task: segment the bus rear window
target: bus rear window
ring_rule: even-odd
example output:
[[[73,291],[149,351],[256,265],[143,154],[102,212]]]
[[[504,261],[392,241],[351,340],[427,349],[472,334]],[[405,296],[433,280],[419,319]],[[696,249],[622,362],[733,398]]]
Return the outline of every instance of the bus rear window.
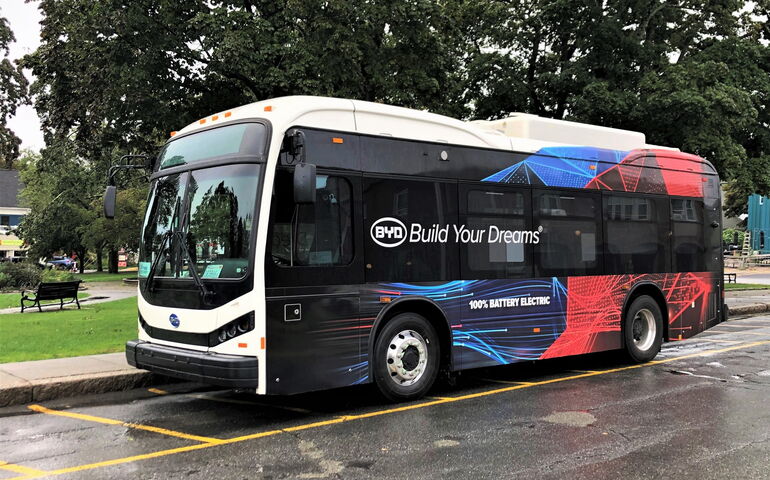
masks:
[[[168,168],[202,161],[217,157],[228,156],[258,155],[264,152],[266,140],[266,129],[264,125],[255,123],[244,123],[221,127],[182,137],[167,144],[160,156],[160,169]]]

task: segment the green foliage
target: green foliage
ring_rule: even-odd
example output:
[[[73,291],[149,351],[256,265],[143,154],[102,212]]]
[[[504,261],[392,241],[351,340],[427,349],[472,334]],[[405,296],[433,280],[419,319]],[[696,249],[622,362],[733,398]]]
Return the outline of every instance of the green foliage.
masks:
[[[736,233],[738,237],[738,245],[742,246],[744,241],[745,233],[744,231],[732,228],[725,228],[722,233],[722,241],[728,244],[733,244],[735,239]]]
[[[77,280],[76,276],[72,273],[68,271],[52,269],[45,269],[42,274],[42,282],[68,282]]]
[[[89,355],[122,351],[125,347],[125,342],[137,336],[137,298],[133,297],[127,299],[90,305],[83,305],[82,310],[73,309],[46,311],[42,313],[4,314],[0,317],[0,363]]]
[[[44,248],[114,248],[131,244],[131,235],[114,239],[109,232],[133,229],[135,215],[111,224],[97,222],[94,215],[109,162],[125,152],[156,151],[171,131],[204,116],[256,100],[295,94],[327,95],[390,103],[466,118],[497,118],[516,111],[642,131],[650,141],[706,156],[728,182],[726,202],[729,214],[743,213],[748,192],[770,193],[770,25],[770,1],[712,0],[589,2],[582,0],[538,0],[519,2],[496,0],[405,0],[357,2],[350,0],[233,0],[211,1],[40,0],[44,17],[40,47],[21,62],[37,76],[31,88],[49,147],[37,172],[65,169],[64,183],[79,185],[83,193],[81,203],[69,197],[54,215],[66,224]],[[36,186],[38,200],[30,224],[45,225],[50,219],[38,210],[54,198]],[[140,181],[127,176],[122,187],[137,188],[135,199],[144,196]],[[40,229],[28,227],[28,235],[38,239]],[[61,188],[60,182],[48,179],[45,184]]]
[[[4,58],[0,58],[0,168],[12,168],[15,160],[19,154],[20,139],[7,126],[7,120],[14,115],[18,106],[27,102],[28,82],[22,71],[21,66],[17,65],[8,58],[8,48],[15,38],[5,18],[0,17],[0,53]]]
[[[79,259],[85,258],[86,248],[86,234],[81,227],[90,224],[97,215],[92,206],[92,202],[98,197],[98,182],[94,181],[95,172],[89,163],[77,157],[74,152],[74,147],[70,142],[61,141],[47,147],[38,154],[29,153],[20,159],[20,177],[25,186],[20,198],[32,211],[23,218],[17,233],[31,246],[29,253],[31,258],[49,257],[58,252],[70,253],[75,252]]]
[[[26,288],[28,289],[36,287],[40,282],[42,278],[42,269],[36,265],[24,262],[20,263],[4,262],[0,264],[0,288],[12,288],[19,289]]]

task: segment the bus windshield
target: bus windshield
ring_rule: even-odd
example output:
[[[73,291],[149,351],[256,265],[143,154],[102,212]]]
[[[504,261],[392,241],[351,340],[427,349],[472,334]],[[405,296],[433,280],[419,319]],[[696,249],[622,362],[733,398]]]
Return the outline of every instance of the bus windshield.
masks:
[[[152,274],[156,277],[191,278],[190,263],[194,263],[197,272],[202,279],[237,279],[246,276],[249,269],[252,231],[256,221],[255,210],[261,165],[257,164],[237,164],[196,170],[166,176],[158,179],[152,187],[143,229],[140,252],[139,277],[146,278],[155,264]]]

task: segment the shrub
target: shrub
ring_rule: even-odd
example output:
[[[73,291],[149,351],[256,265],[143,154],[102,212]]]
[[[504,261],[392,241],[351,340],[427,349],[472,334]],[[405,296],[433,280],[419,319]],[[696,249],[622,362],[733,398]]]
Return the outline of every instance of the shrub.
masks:
[[[77,280],[74,274],[68,271],[57,270],[53,269],[48,269],[43,271],[42,276],[42,282],[62,282],[73,281]]]
[[[12,280],[10,276],[4,273],[0,272],[0,290],[12,287],[11,282]]]
[[[0,272],[4,277],[8,277],[10,280],[6,279],[6,288],[34,288],[41,280],[42,276],[41,269],[37,266],[31,263],[15,263],[5,262],[0,265]]]

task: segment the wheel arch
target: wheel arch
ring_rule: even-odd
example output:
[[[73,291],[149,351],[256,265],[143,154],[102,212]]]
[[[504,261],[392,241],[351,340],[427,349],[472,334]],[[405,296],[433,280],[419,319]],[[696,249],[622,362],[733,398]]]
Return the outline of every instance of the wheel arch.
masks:
[[[398,298],[380,311],[374,322],[369,336],[367,350],[370,361],[368,362],[369,378],[373,378],[372,363],[375,342],[378,334],[389,320],[398,314],[407,312],[416,313],[424,317],[436,330],[438,336],[441,355],[439,369],[446,367],[452,370],[451,339],[451,330],[448,318],[435,301],[424,297],[416,296],[406,296]]]
[[[655,300],[661,310],[663,329],[663,341],[668,341],[669,337],[669,321],[667,304],[664,296],[659,286],[652,282],[647,281],[638,283],[631,288],[625,298],[622,311],[621,330],[623,326],[625,317],[633,301],[637,298],[643,295],[649,296]],[[625,342],[624,336],[621,336],[624,348]]]

